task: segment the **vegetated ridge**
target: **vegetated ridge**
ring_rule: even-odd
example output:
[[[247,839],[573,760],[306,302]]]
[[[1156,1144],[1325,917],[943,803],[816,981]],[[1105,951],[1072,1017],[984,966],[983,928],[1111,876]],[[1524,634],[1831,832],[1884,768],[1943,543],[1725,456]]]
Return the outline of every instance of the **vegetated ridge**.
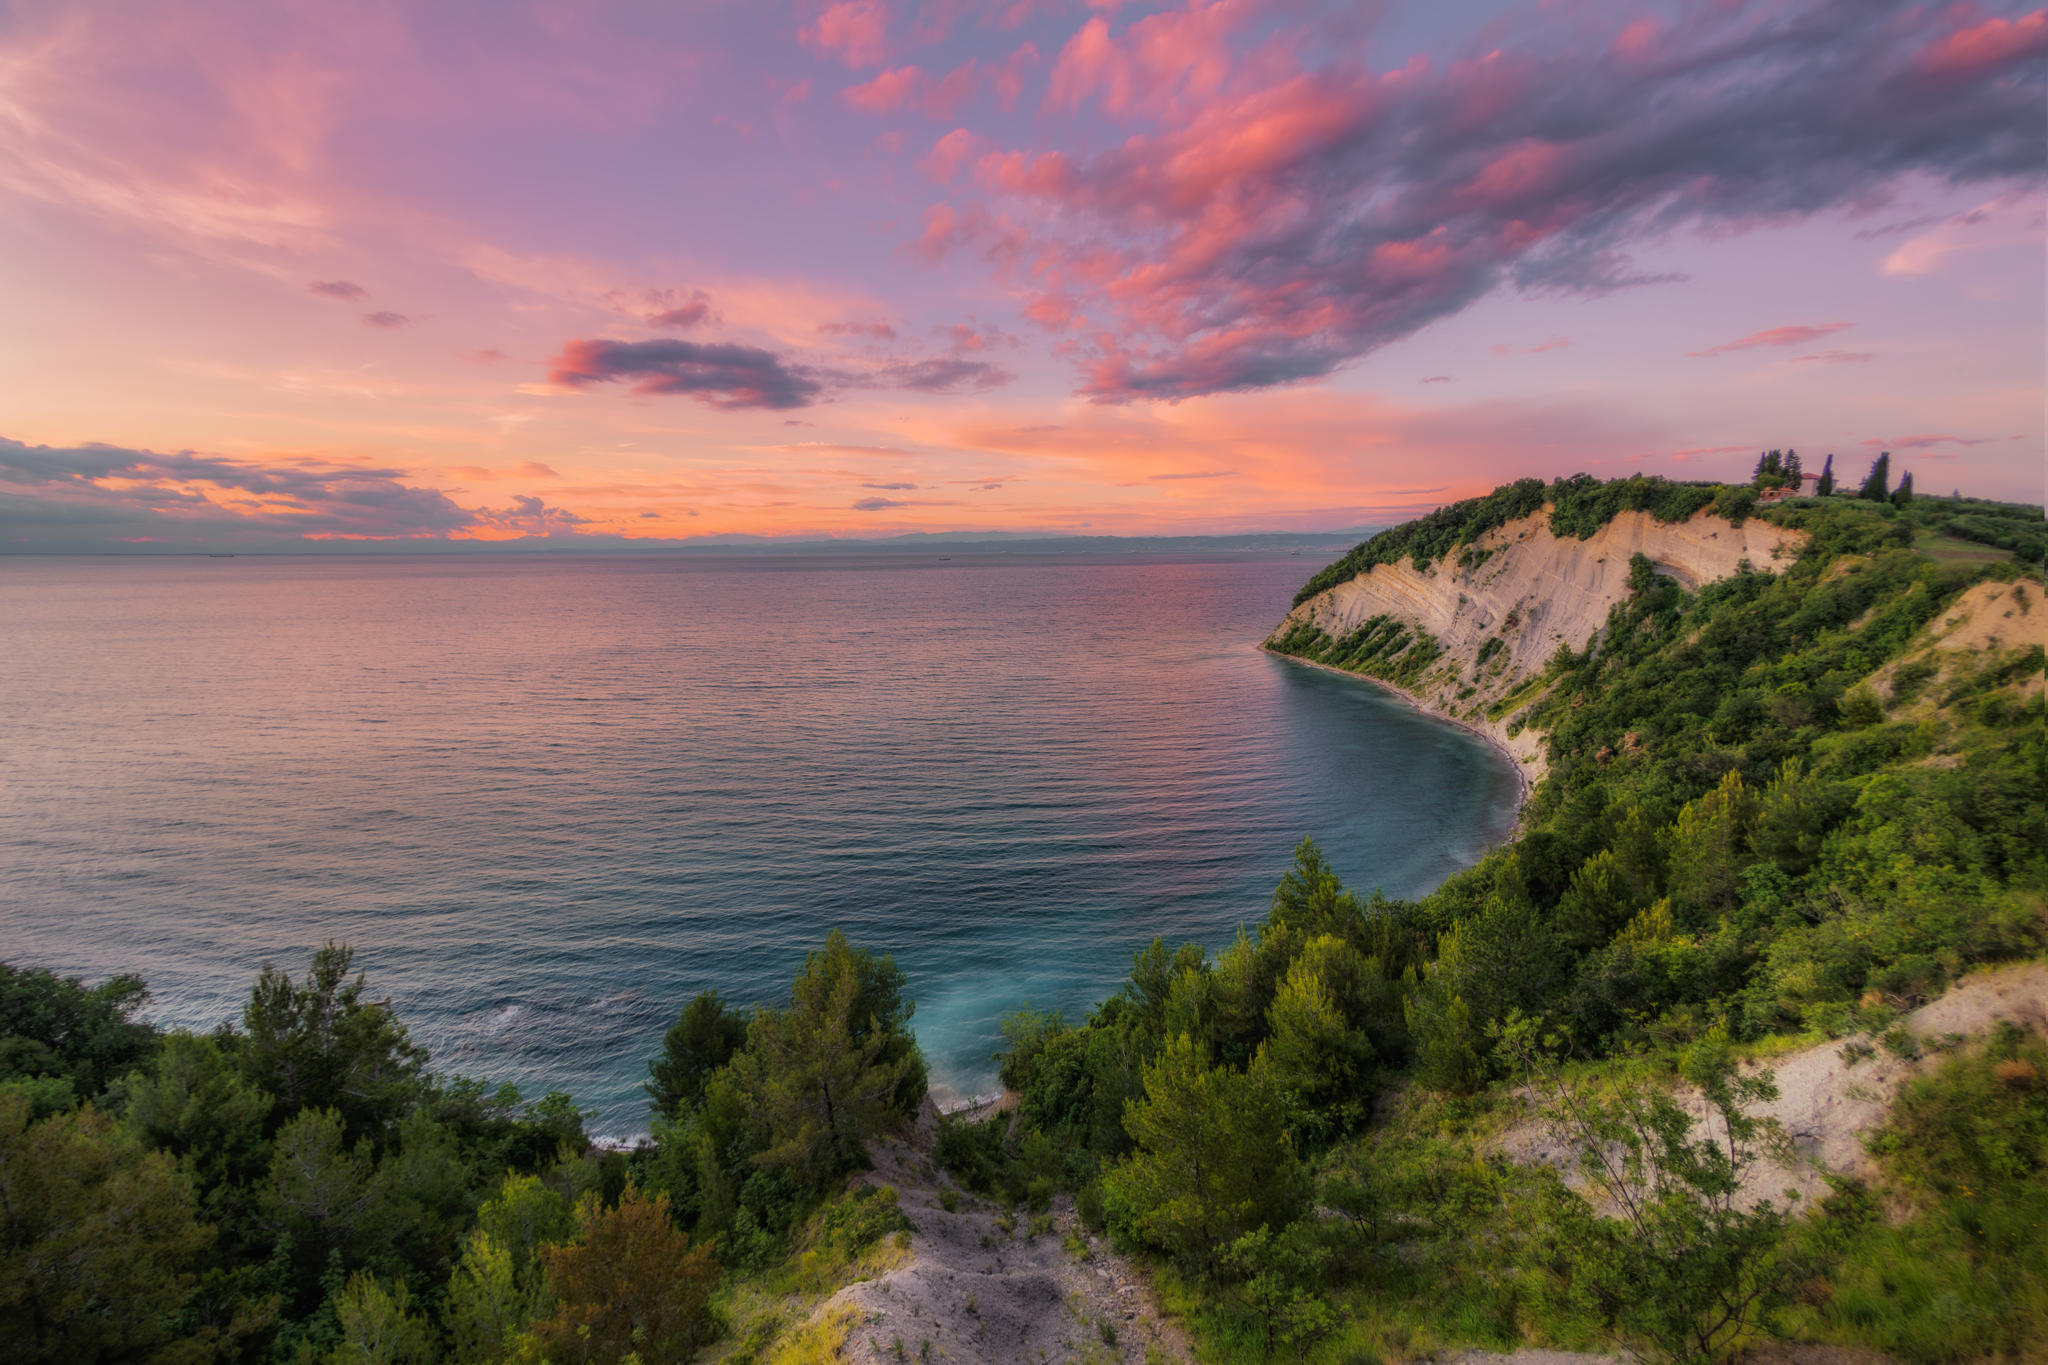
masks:
[[[1653,479],[1522,481],[1373,538],[1307,583],[1270,647],[1409,687],[1462,720],[1480,714],[1542,747],[1520,837],[1413,903],[1347,892],[1310,843],[1277,888],[1268,914],[1219,954],[1159,943],[1138,955],[1124,989],[1078,1022],[1028,1012],[1010,1020],[1003,1076],[1018,1098],[1015,1122],[940,1133],[940,1154],[968,1182],[1014,1189],[1049,1141],[1084,1217],[1144,1256],[1207,1360],[1411,1360],[1467,1350],[1569,1349],[1698,1362],[1762,1349],[1844,1347],[1914,1362],[2040,1357],[2048,1348],[2048,973],[2027,966],[2048,944],[2048,770],[2042,683],[2048,613],[2041,509],[1892,490],[1880,460],[1855,496],[1801,496],[1797,460],[1769,451],[1750,486],[1688,486]]]

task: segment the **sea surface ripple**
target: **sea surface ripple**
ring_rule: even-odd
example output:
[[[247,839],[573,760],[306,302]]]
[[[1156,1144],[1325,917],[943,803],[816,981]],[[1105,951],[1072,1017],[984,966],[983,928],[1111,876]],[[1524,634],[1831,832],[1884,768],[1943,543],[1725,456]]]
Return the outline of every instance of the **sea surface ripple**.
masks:
[[[1349,885],[1412,897],[1473,860],[1512,823],[1516,777],[1490,747],[1364,684],[1268,657],[1256,647],[1318,561],[1287,557],[1033,556],[1035,555],[0,559],[0,958],[97,978],[129,970],[148,978],[155,1018],[194,1027],[234,1018],[262,961],[297,969],[322,940],[346,939],[443,1070],[573,1093],[605,1135],[645,1131],[644,1063],[685,998],[713,986],[739,1002],[771,999],[833,925],[905,968],[935,1080],[965,1091],[990,1084],[1000,1015],[1026,1003],[1078,1015],[1118,985],[1135,951],[1156,936],[1220,948],[1263,910],[1297,840],[1314,835]]]

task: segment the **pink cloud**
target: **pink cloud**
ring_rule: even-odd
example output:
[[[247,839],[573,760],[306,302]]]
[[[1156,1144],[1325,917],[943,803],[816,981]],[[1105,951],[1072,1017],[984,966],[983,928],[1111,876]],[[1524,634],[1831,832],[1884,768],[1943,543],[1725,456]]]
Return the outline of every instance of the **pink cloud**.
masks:
[[[912,108],[936,120],[950,120],[959,104],[972,94],[978,62],[970,58],[943,77],[934,78],[913,64],[887,70],[865,83],[846,89],[840,97],[848,106],[867,113],[886,114]]]
[[[2037,10],[2013,20],[1995,17],[1955,31],[1928,46],[1918,59],[1918,69],[1930,77],[1941,80],[1969,80],[2048,53],[2048,10]],[[1958,10],[1967,12],[1967,7],[1957,6]]]
[[[1002,64],[990,68],[990,84],[1000,108],[1006,112],[1014,110],[1021,96],[1026,72],[1039,62],[1039,52],[1034,44],[1026,42],[1013,51]]]
[[[1249,0],[1191,0],[1185,8],[1152,15],[1133,23],[1119,38],[1111,35],[1109,19],[1101,15],[1089,19],[1061,50],[1050,79],[1046,108],[1072,112],[1091,100],[1110,115],[1169,112],[1175,107],[1213,97],[1222,89],[1234,66],[1230,40],[1234,32],[1257,14]]]
[[[974,154],[973,198],[933,206],[914,250],[931,260],[962,249],[979,251],[1035,320],[1073,330],[1076,298],[1090,299],[1091,329],[1068,335],[1089,396],[1111,402],[1291,383],[1319,376],[1502,288],[1590,294],[1672,280],[1635,267],[1629,249],[1687,228],[1723,231],[1871,204],[1907,175],[1951,184],[2039,176],[2038,84],[2006,79],[2024,40],[1998,29],[1960,44],[1982,52],[1950,83],[1927,87],[1915,64],[1932,41],[1958,33],[1952,13],[1879,6],[1686,7],[1665,27],[1615,22],[1598,42],[1590,20],[1505,19],[1492,30],[1493,49],[1438,69],[1419,59],[1380,73],[1338,50],[1309,47],[1310,30],[1254,25],[1250,0],[1193,1],[1120,27],[1107,15],[1090,16],[1061,48],[1048,81],[1044,110],[1069,115],[1091,107],[1142,126],[1101,151],[1015,144]],[[1779,328],[1697,353],[1807,344],[1843,327]],[[969,153],[958,143],[930,165],[953,184]]]
[[[1866,447],[1875,449],[1920,450],[1952,445],[1973,446],[1997,443],[2001,438],[1973,438],[1942,434],[1915,434],[1888,440],[1877,438],[1868,438],[1861,443]]]
[[[1612,49],[1617,56],[1634,61],[1645,60],[1653,54],[1663,30],[1661,24],[1654,18],[1645,17],[1629,23],[1617,36]]]
[[[1469,182],[1454,194],[1462,202],[1476,206],[1499,207],[1546,195],[1551,192],[1562,177],[1566,154],[1557,143],[1531,138],[1522,139],[1489,160]]]
[[[1817,326],[1790,325],[1767,329],[1730,342],[1687,353],[1688,357],[1699,358],[1710,357],[1749,349],[1806,345],[1851,328],[1854,324],[1845,321]]]
[[[965,128],[956,128],[937,141],[925,158],[918,163],[919,169],[936,181],[949,184],[957,175],[962,166],[975,155],[984,144],[982,139]]]
[[[1570,338],[1552,337],[1530,346],[1517,346],[1510,344],[1498,344],[1492,347],[1493,354],[1500,356],[1543,354],[1550,351],[1568,348],[1571,344]]]
[[[883,72],[865,83],[847,88],[841,94],[842,101],[851,107],[868,113],[879,114],[894,112],[913,102],[925,77],[917,66],[905,66]]]
[[[856,69],[880,65],[886,56],[887,10],[880,0],[841,0],[823,11],[814,21],[799,28],[798,39],[819,51],[836,58],[849,68]]]
[[[1794,362],[1832,364],[1867,362],[1876,358],[1876,353],[1835,349],[1793,357]]]

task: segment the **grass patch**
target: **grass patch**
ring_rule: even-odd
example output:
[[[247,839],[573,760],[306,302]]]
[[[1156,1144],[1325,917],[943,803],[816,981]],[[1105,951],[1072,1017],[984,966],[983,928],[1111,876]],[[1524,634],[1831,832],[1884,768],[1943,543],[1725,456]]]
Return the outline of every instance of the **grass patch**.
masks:
[[[719,1358],[733,1362],[829,1360],[830,1320],[814,1323],[786,1340],[782,1334],[791,1324],[804,1322],[821,1302],[843,1286],[878,1276],[910,1259],[911,1224],[901,1211],[895,1189],[862,1185],[827,1201],[815,1211],[793,1238],[786,1259],[757,1273],[729,1275],[714,1299],[714,1308],[729,1326],[724,1341],[729,1353]]]
[[[859,1310],[851,1305],[842,1305],[817,1321],[807,1325],[792,1337],[774,1348],[763,1360],[763,1365],[833,1365],[844,1358],[850,1332],[859,1320]]]
[[[1915,537],[1914,548],[1939,564],[1948,565],[1980,566],[2005,562],[2013,558],[2012,552],[1992,545],[1980,544],[1933,532],[1922,532]]]

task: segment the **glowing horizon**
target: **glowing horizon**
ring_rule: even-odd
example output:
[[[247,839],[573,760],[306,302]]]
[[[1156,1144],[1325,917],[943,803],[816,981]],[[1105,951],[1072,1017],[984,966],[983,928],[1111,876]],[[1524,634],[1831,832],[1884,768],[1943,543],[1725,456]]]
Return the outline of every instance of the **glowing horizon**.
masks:
[[[1816,0],[1437,7],[1092,1],[824,0],[649,14],[617,3],[441,6],[206,3],[157,14],[97,3],[25,3],[0,22],[0,295],[16,324],[0,342],[0,550],[189,546],[273,548],[331,540],[677,539],[719,534],[879,536],[924,531],[1156,534],[1335,529],[1400,519],[1524,474],[1741,478],[1762,447],[1791,447],[1853,481],[1881,449],[1924,490],[2033,501],[2042,497],[2047,9]]]

